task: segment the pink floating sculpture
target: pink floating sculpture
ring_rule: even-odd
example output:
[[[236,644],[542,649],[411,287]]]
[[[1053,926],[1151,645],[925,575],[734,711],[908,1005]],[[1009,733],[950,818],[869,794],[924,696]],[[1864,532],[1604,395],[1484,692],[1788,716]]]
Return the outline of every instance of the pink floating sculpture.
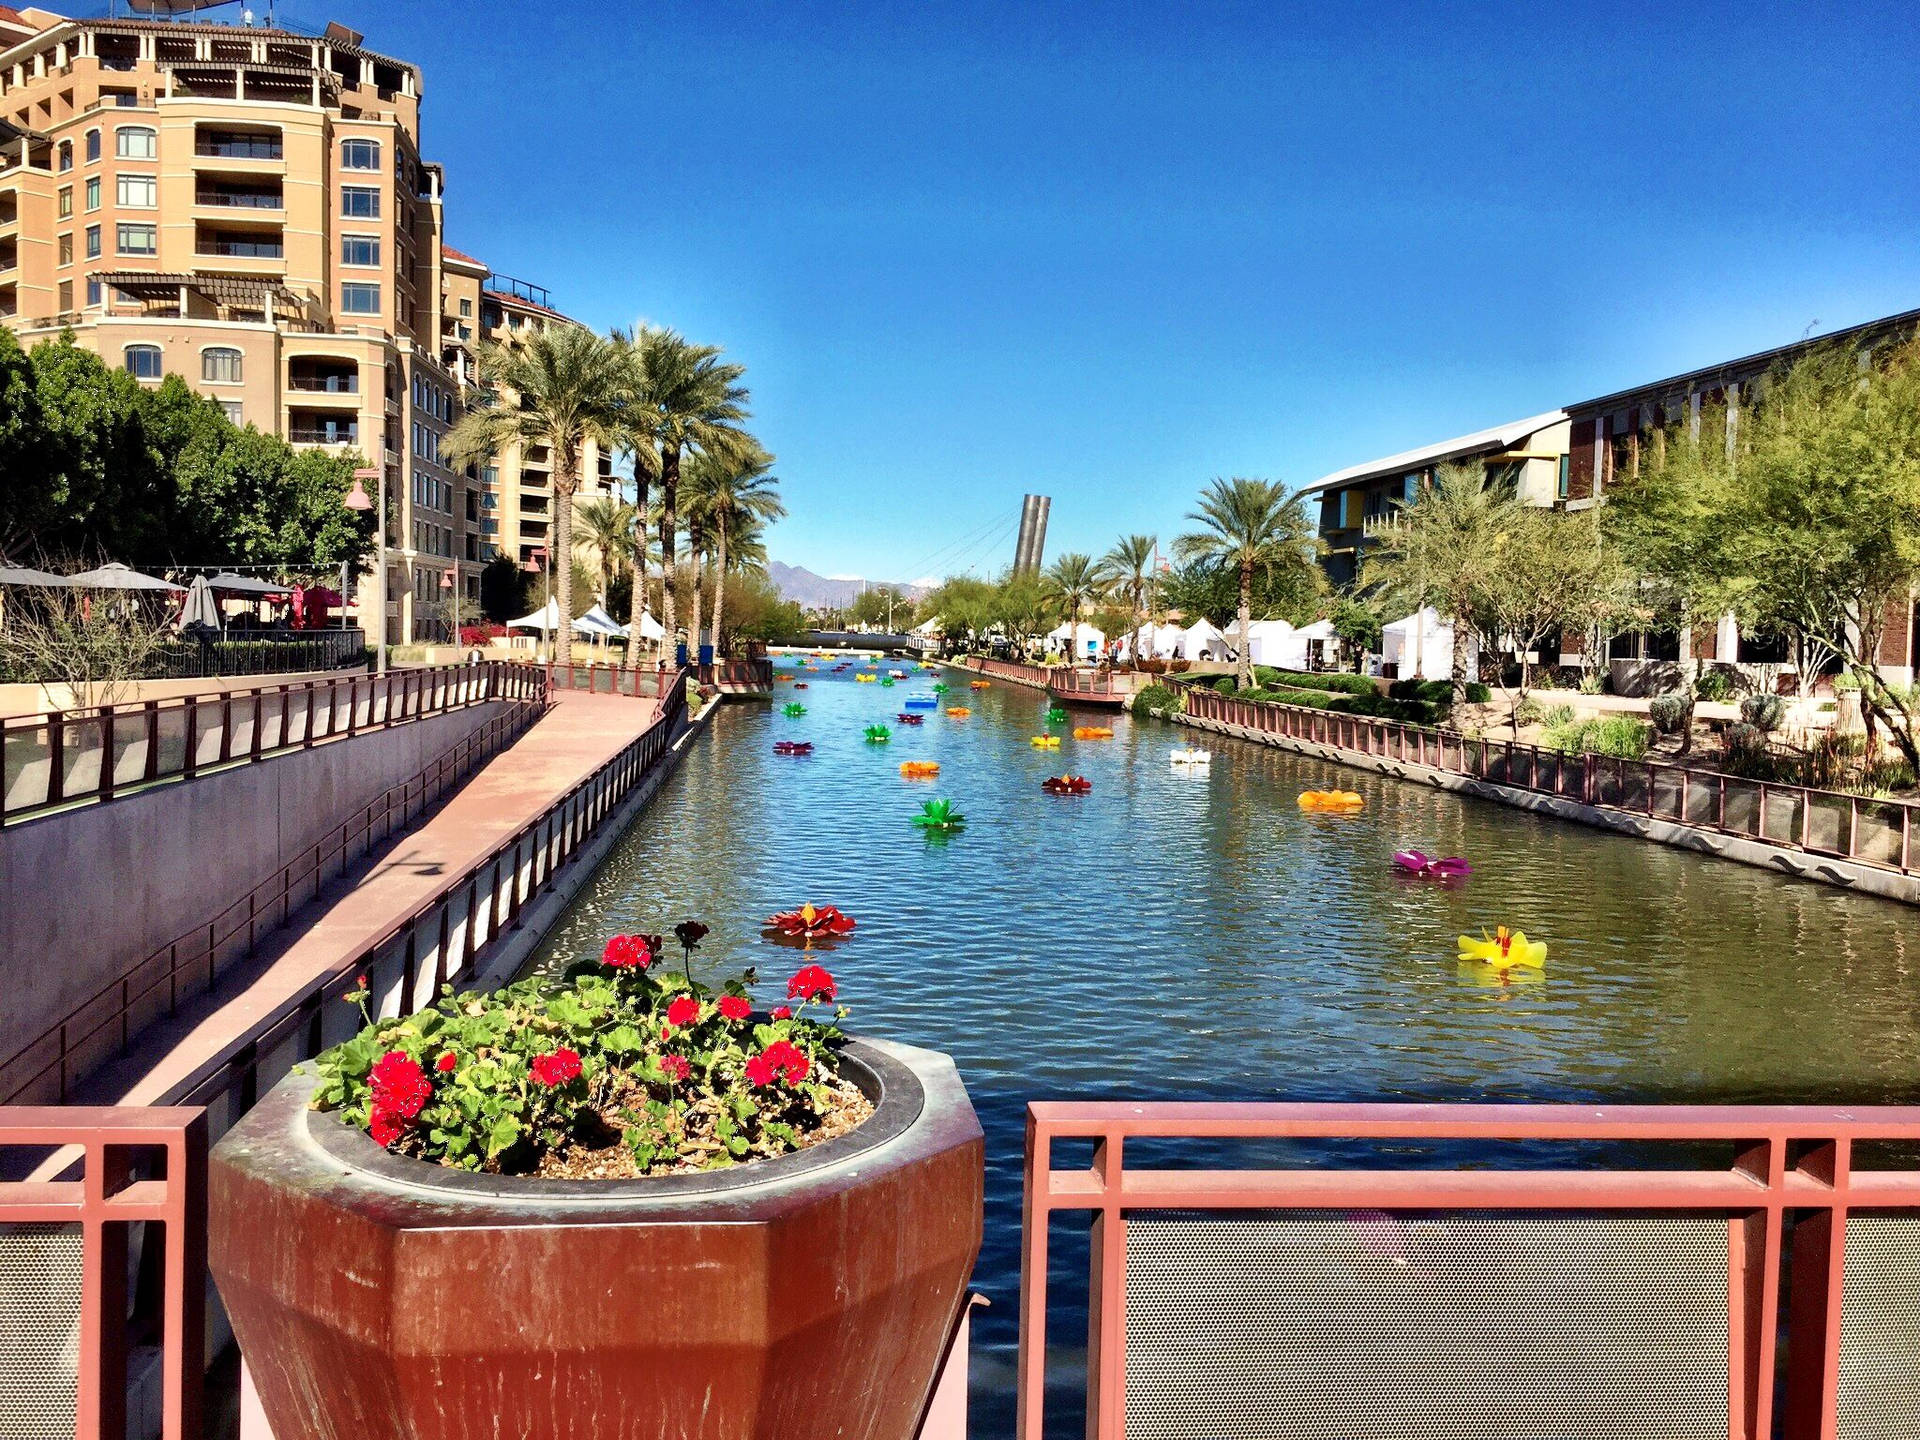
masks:
[[[774,742],[773,748],[774,754],[796,756],[810,756],[814,749],[812,742],[794,741],[783,740]]]
[[[1395,852],[1392,862],[1404,872],[1422,878],[1449,881],[1464,879],[1472,871],[1469,863],[1462,857],[1432,858],[1417,850]]]

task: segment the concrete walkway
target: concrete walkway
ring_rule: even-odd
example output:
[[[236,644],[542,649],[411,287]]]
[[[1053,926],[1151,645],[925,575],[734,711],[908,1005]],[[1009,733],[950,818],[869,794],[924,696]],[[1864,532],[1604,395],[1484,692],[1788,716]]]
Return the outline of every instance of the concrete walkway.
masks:
[[[513,745],[492,759],[433,816],[391,843],[367,865],[332,883],[296,914],[293,923],[221,977],[214,991],[183,1005],[178,1015],[142,1033],[130,1051],[75,1088],[68,1103],[102,1105],[164,1104],[170,1092],[286,1001],[420,910],[450,878],[464,872],[548,808],[554,800],[593,773],[645,730],[656,714],[656,702],[647,699],[557,691],[553,708]]]

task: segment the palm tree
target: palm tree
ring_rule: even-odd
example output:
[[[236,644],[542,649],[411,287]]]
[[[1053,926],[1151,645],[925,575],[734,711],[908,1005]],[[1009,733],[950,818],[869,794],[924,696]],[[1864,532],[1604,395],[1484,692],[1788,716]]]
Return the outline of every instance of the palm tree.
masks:
[[[630,550],[635,557],[635,579],[629,608],[630,646],[638,643],[641,618],[646,612],[646,575],[652,548],[648,536],[649,525],[658,518],[654,507],[649,505],[649,485],[661,476],[662,462],[651,413],[640,403],[644,387],[644,357],[634,333],[615,328],[610,337],[624,350],[634,377],[633,392],[612,437],[615,449],[629,456],[633,464],[634,498],[630,508],[634,531]]]
[[[611,497],[599,497],[582,504],[575,516],[581,528],[575,542],[594,551],[599,565],[602,598],[609,596],[616,580],[628,568],[634,553],[634,509],[625,502]]]
[[[1379,536],[1365,563],[1362,582],[1385,600],[1418,613],[1430,605],[1446,616],[1454,627],[1451,679],[1454,704],[1464,705],[1467,680],[1467,632],[1485,586],[1498,571],[1500,547],[1520,516],[1520,503],[1508,488],[1488,485],[1484,467],[1478,463],[1440,465],[1434,478]]]
[[[1282,484],[1264,480],[1235,477],[1229,480],[1216,478],[1200,497],[1196,510],[1187,517],[1202,528],[1177,539],[1176,550],[1185,558],[1233,567],[1238,577],[1238,630],[1237,679],[1242,689],[1251,686],[1252,668],[1248,644],[1254,575],[1298,568],[1310,571],[1320,545],[1304,496],[1290,495]]]
[[[639,379],[636,401],[625,420],[633,435],[658,450],[661,499],[659,532],[665,572],[662,622],[671,637],[678,626],[674,579],[682,457],[688,452],[729,453],[749,442],[739,423],[748,417],[746,389],[738,383],[745,367],[721,360],[719,347],[694,344],[670,329],[642,325],[630,341]]]
[[[615,342],[573,324],[554,324],[515,339],[511,344],[484,342],[478,353],[479,387],[470,400],[471,407],[449,435],[449,447],[457,464],[483,463],[510,445],[547,445],[553,458],[553,549],[558,611],[555,634],[570,654],[572,611],[572,499],[578,487],[580,451],[585,441],[609,442],[633,388],[629,358]]]
[[[1068,636],[1065,649],[1070,665],[1076,656],[1078,618],[1082,606],[1098,594],[1101,587],[1095,562],[1085,553],[1070,552],[1061,554],[1041,578],[1048,597],[1066,609]]]
[[[743,516],[765,523],[782,517],[787,513],[777,494],[778,480],[771,472],[774,457],[756,443],[736,451],[697,455],[687,468],[687,487],[696,494],[705,529],[715,544],[715,593],[712,625],[717,652],[721,642],[725,580],[729,565],[729,540],[739,534]]]
[[[1131,648],[1136,662],[1138,658],[1139,629],[1142,623],[1146,591],[1151,577],[1151,569],[1157,550],[1157,540],[1153,536],[1136,534],[1122,537],[1099,563],[1100,578],[1115,592],[1128,598],[1135,631]]]

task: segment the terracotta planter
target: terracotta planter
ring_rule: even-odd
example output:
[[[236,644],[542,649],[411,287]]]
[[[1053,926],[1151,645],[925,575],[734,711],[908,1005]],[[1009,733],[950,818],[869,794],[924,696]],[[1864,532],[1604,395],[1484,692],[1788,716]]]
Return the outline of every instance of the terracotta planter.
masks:
[[[846,1047],[847,1069],[876,1102],[876,1114],[856,1131],[800,1153],[726,1172],[601,1183],[470,1175],[387,1154],[362,1133],[308,1108],[313,1076],[289,1075],[219,1143],[210,1159],[211,1268],[278,1440],[383,1440],[387,1437],[635,1437],[908,1440],[916,1431],[982,1239],[983,1135],[951,1060],[933,1052],[871,1040]]]

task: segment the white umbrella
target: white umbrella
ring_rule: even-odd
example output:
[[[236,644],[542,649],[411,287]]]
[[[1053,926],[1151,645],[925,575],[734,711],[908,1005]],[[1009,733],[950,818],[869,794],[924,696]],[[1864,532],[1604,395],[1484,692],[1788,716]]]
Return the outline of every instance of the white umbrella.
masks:
[[[70,586],[70,581],[67,577],[29,568],[0,566],[0,585],[50,588]]]
[[[221,626],[221,617],[212,588],[206,577],[197,575],[188,589],[177,628],[182,631],[196,626],[219,630]]]
[[[291,594],[291,586],[272,583],[228,572],[219,572],[208,582],[214,590],[237,594],[286,597]]]
[[[78,588],[109,590],[182,592],[184,587],[135,571],[122,563],[113,562],[69,577],[67,583]]]

